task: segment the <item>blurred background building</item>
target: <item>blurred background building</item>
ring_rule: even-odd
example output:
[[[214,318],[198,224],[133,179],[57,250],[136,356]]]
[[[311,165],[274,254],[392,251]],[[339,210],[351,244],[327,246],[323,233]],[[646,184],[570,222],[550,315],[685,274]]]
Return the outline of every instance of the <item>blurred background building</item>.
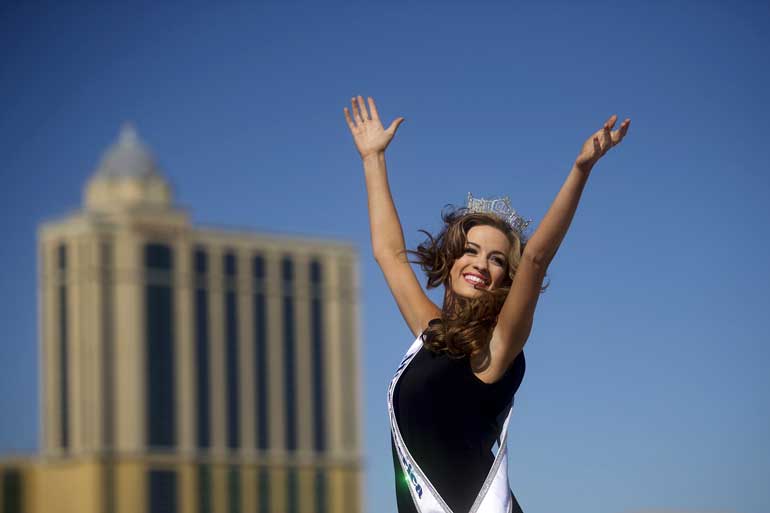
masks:
[[[153,156],[130,125],[124,125],[117,142],[107,150],[85,189],[84,209],[41,225],[38,232],[41,438],[41,454],[34,459],[8,458],[0,461],[0,513],[116,513],[357,512],[362,510],[362,463],[359,374],[358,263],[355,248],[345,243],[191,226],[187,211],[174,204],[170,186],[159,172]]]

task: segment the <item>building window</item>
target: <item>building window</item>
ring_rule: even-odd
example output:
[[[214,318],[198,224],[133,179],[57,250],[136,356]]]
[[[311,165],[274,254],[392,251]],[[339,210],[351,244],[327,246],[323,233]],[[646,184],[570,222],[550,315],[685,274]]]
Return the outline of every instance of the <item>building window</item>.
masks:
[[[236,259],[234,253],[227,253],[224,257],[225,281],[225,329],[226,365],[227,421],[228,425],[227,434],[227,443],[229,448],[236,449],[239,445],[240,434],[239,429],[240,414],[239,405],[239,374],[238,369],[239,361],[237,324],[238,320],[237,312],[236,267]]]
[[[253,267],[252,271],[254,296],[253,306],[254,330],[254,366],[256,392],[255,396],[256,430],[257,449],[266,450],[269,444],[268,401],[268,388],[267,339],[267,332],[265,266],[264,258],[260,255],[253,257]]]
[[[322,269],[319,260],[313,260],[310,264],[310,273],[311,341],[311,349],[313,396],[314,442],[315,451],[324,451],[326,447],[326,438],[325,429],[326,423],[324,403],[324,376],[323,311],[323,295]]]
[[[114,443],[114,365],[114,353],[113,278],[112,274],[113,264],[112,244],[107,241],[102,241],[100,246],[101,274],[100,280],[101,294],[102,345],[103,349],[102,360],[102,371],[101,376],[103,389],[102,394],[102,417],[104,446],[108,448],[112,447]]]
[[[293,467],[289,467],[287,470],[287,495],[288,513],[299,513],[299,508],[298,500],[299,498],[299,491],[297,469]]]
[[[151,470],[149,473],[148,513],[177,513],[177,479],[176,472],[172,470]]]
[[[315,499],[316,503],[315,508],[315,513],[327,513],[328,510],[327,505],[327,489],[326,474],[323,469],[316,469],[315,476]]]
[[[341,368],[346,369],[354,369],[356,365],[354,358],[355,337],[353,312],[354,308],[355,291],[352,286],[352,279],[343,281],[340,287],[341,303],[340,319],[341,355]],[[344,449],[354,449],[358,447],[356,423],[356,405],[355,384],[352,380],[354,373],[348,372],[342,375],[343,406],[342,413],[342,441]],[[351,261],[345,260],[340,263],[339,274],[344,277],[352,277],[355,272]]]
[[[174,369],[173,330],[173,316],[172,257],[171,248],[162,244],[146,244],[145,249],[146,346],[147,377],[148,381],[146,389],[147,419],[147,444],[151,447],[173,447],[175,443]]]
[[[6,468],[2,475],[2,490],[0,494],[2,498],[2,507],[0,510],[4,513],[22,513],[23,496],[22,481],[21,474],[18,469]]]
[[[115,364],[113,286],[113,246],[111,241],[103,240],[100,245],[101,276],[100,280],[101,294],[102,344],[103,348],[101,377],[102,383],[102,410],[103,438],[104,446],[108,451],[104,461],[102,477],[102,485],[103,509],[104,513],[112,513],[116,512],[115,493],[115,473],[111,453],[114,443],[115,422],[114,417],[114,374]]]
[[[264,467],[258,467],[257,471],[258,473],[258,513],[270,513],[270,487],[269,470]]]
[[[198,513],[212,513],[212,491],[211,470],[209,466],[205,465],[198,465],[198,472],[197,502],[199,506]]]
[[[210,425],[210,385],[209,362],[209,325],[208,290],[206,281],[208,268],[207,263],[207,253],[201,248],[197,248],[194,253],[195,309],[194,321],[195,325],[196,382],[196,418],[197,446],[202,449],[209,448],[211,444]]]
[[[65,244],[60,244],[58,248],[58,259],[59,327],[59,371],[60,433],[60,447],[65,452],[69,447],[69,386],[68,359],[69,355],[68,332],[67,270],[67,249]]]
[[[296,450],[297,446],[296,407],[295,367],[295,320],[293,287],[294,271],[292,259],[285,257],[282,261],[282,281],[284,353],[284,383],[286,430],[286,448],[290,451]]]
[[[207,255],[204,248],[199,247],[194,250],[194,260],[193,264],[196,275],[206,275],[208,271],[208,260]]]
[[[229,513],[241,513],[241,495],[240,476],[239,467],[236,465],[229,466],[228,479]]]
[[[102,479],[103,493],[103,509],[104,513],[114,513],[116,510],[116,502],[115,491],[116,487],[115,468],[115,462],[114,464],[110,456],[106,456],[103,468]]]

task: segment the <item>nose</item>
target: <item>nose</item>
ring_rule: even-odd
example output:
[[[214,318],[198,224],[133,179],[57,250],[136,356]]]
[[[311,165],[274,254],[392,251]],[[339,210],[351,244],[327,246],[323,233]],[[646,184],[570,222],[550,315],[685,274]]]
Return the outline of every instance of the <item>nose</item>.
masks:
[[[485,277],[489,277],[488,265],[486,261],[487,260],[480,259],[473,263],[474,268],[484,275]]]

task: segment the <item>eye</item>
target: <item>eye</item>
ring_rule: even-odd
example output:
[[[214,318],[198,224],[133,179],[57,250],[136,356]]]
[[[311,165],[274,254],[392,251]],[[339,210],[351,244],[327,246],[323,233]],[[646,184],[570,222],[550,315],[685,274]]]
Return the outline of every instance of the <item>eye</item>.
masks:
[[[464,252],[465,253],[476,254],[476,252],[475,248],[468,246],[469,247],[465,247]]]
[[[506,266],[505,265],[505,261],[503,258],[499,257],[494,257],[492,260],[493,262],[502,267]]]

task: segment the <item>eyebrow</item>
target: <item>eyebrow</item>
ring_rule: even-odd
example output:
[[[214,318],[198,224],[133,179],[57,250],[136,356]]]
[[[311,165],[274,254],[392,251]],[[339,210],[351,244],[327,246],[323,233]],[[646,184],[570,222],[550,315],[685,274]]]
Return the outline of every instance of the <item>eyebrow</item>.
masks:
[[[476,243],[469,240],[466,240],[466,244],[472,245],[478,248],[480,248],[480,245]],[[506,255],[502,252],[497,250],[494,250],[489,253],[491,254],[499,254],[503,256],[505,259]]]

